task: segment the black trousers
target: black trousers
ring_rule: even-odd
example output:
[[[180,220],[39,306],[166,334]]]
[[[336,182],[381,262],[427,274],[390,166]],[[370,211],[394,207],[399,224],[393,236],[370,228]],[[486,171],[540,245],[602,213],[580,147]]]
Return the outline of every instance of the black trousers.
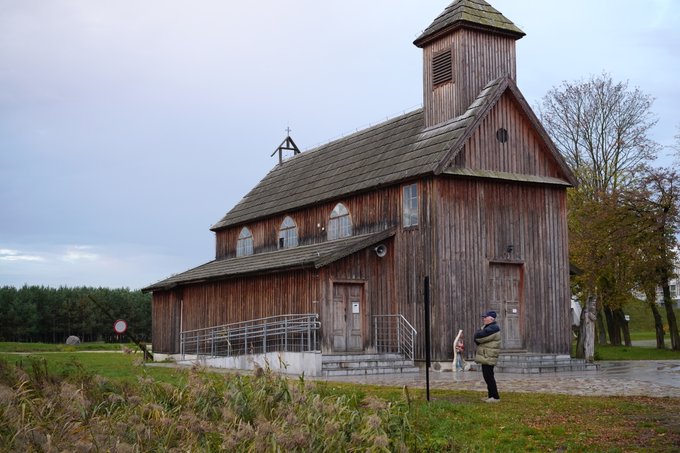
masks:
[[[482,372],[484,380],[487,385],[488,393],[488,398],[500,399],[494,374],[494,365],[486,365],[482,364]]]

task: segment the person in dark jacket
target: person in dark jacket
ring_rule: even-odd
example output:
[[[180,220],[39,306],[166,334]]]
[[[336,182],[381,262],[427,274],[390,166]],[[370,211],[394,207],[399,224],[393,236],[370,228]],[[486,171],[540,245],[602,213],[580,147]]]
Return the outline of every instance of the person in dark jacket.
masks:
[[[494,374],[494,367],[500,354],[501,342],[500,328],[496,322],[497,315],[495,311],[488,311],[482,315],[484,326],[474,334],[474,341],[477,345],[475,360],[477,363],[481,364],[483,377],[487,385],[488,393],[488,398],[483,401],[490,403],[498,403],[500,400]]]

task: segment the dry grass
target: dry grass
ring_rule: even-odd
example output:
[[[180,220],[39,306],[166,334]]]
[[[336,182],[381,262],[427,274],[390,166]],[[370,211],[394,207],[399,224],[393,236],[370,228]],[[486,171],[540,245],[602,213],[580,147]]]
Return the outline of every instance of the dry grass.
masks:
[[[506,393],[500,405],[482,404],[479,392],[435,390],[427,403],[423,390],[367,386],[285,378],[263,369],[252,375],[220,374],[197,368],[186,370],[142,366],[134,356],[114,353],[78,354],[49,353],[42,356],[0,356],[0,452],[38,452],[257,451],[300,451],[325,452],[348,451],[499,451],[624,452],[639,451],[680,452],[680,399],[644,397],[581,397],[565,395]]]
[[[64,378],[50,374],[44,361],[34,360],[28,370],[0,360],[0,447],[3,451],[78,452],[215,451],[407,451],[413,444],[413,433],[408,423],[408,404],[368,398],[361,402],[346,395],[323,395],[314,390],[314,385],[303,380],[291,381],[263,370],[252,376],[212,374],[196,368],[186,373],[186,383],[174,385],[143,376],[134,384],[118,382],[76,370]]]

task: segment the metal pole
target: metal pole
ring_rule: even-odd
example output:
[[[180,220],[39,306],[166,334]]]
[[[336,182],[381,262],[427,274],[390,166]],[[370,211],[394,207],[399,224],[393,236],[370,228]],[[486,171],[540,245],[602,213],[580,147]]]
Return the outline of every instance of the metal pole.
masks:
[[[263,354],[266,354],[267,350],[267,324],[265,323],[263,327]]]
[[[311,345],[312,341],[311,332],[311,324],[309,323],[307,323],[307,344],[308,346]]]
[[[402,353],[401,342],[401,332],[402,326],[401,319],[400,317],[396,317],[397,329],[397,350],[400,355]]]
[[[378,348],[378,317],[376,316],[374,316],[374,343],[376,351],[376,352],[380,352]]]
[[[185,358],[185,338],[186,334],[181,332],[180,333],[180,352],[182,360],[186,359]]]
[[[430,402],[430,392],[429,369],[431,364],[430,343],[430,311],[429,288],[429,276],[426,276],[424,280],[424,301],[425,317],[424,321],[425,329],[426,369],[426,389],[427,401]]]

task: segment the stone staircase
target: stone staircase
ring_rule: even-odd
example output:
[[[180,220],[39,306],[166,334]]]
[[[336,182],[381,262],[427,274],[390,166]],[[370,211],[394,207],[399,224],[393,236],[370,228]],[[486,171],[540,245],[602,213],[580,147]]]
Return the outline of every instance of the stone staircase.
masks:
[[[321,376],[356,376],[361,375],[384,374],[418,373],[419,369],[412,360],[406,360],[402,354],[354,354],[334,355],[323,354]]]
[[[548,354],[520,352],[501,352],[501,354],[495,368],[496,372],[528,374],[571,372],[578,372],[597,371],[598,367],[596,364],[587,362],[583,359],[578,359],[572,358],[568,355]]]

